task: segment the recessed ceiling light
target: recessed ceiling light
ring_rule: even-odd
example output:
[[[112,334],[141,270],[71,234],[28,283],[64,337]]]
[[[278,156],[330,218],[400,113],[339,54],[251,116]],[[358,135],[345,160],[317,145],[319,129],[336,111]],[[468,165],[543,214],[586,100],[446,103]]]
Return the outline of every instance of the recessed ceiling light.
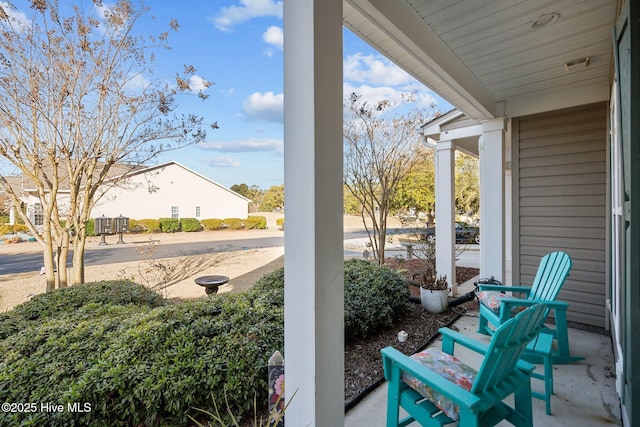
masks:
[[[542,15],[537,18],[528,24],[528,28],[532,30],[538,29],[552,24],[558,20],[560,16],[559,12],[554,12],[548,14]]]

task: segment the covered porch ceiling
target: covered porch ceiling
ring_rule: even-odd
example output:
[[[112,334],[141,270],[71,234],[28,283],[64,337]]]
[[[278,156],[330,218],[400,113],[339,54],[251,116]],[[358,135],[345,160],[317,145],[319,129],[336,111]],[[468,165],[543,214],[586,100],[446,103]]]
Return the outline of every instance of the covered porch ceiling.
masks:
[[[504,116],[514,117],[609,100],[612,66],[612,27],[621,0],[397,0],[344,0],[344,25],[472,119],[483,120]]]

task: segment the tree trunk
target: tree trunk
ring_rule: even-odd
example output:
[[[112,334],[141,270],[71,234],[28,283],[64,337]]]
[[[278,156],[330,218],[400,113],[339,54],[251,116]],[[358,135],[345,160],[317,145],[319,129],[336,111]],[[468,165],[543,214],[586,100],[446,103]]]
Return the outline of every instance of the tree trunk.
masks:
[[[59,254],[57,260],[58,284],[58,288],[62,288],[67,287],[67,276],[68,278],[66,261],[67,259],[69,249],[68,244],[68,237],[63,238],[63,242],[62,246],[58,248],[59,250]]]
[[[55,282],[56,284],[54,269],[54,256],[51,244],[44,244],[43,247],[43,259],[44,269],[46,284],[46,293],[55,289]]]
[[[72,284],[83,284],[85,281],[84,260],[84,256],[86,241],[86,233],[84,228],[78,234],[74,242],[73,265],[73,275]]]
[[[387,215],[386,211],[386,207],[384,208],[380,208],[379,212],[378,227],[378,241],[379,255],[378,264],[383,265],[385,261],[386,234],[386,219]]]

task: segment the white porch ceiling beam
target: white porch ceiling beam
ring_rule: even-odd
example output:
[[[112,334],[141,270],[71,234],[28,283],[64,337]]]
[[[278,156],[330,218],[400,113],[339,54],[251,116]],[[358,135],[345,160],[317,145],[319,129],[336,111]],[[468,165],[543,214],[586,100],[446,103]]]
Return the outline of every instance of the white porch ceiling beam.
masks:
[[[447,130],[442,130],[437,134],[427,134],[425,131],[425,135],[435,140],[440,139],[447,141],[454,141],[457,139],[466,138],[475,136],[479,136],[483,134],[483,129],[482,125],[476,125],[472,126],[468,126],[460,128]]]
[[[552,92],[538,92],[508,99],[505,103],[505,116],[511,118],[524,116],[549,111],[564,109],[582,105],[609,101],[610,89],[608,84],[592,86],[588,91],[583,87],[568,88],[563,90],[556,90]]]
[[[450,50],[442,43],[441,39],[426,26],[403,2],[383,0],[345,0],[344,7],[345,25],[393,61],[431,89],[435,91],[470,117],[477,119],[492,119],[496,117],[496,101]]]

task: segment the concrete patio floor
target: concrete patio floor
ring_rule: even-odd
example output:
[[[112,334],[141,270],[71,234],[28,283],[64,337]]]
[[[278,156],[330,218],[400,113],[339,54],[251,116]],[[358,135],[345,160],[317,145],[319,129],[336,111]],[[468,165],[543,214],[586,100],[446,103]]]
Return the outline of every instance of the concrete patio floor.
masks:
[[[615,388],[615,370],[611,338],[604,334],[575,329],[569,329],[569,341],[572,355],[582,356],[586,359],[571,364],[561,365],[554,365],[554,394],[551,400],[551,415],[546,415],[544,400],[533,399],[534,426],[568,426],[591,427],[622,426],[619,401]],[[345,419],[345,427],[384,426],[386,418],[387,383],[385,382],[347,413]],[[460,318],[454,325],[462,334],[486,343],[491,338],[476,333],[478,320],[477,313],[472,312]],[[479,367],[482,358],[458,345],[454,355],[475,368]],[[470,281],[459,287],[458,294],[463,294],[471,290],[473,285]],[[532,379],[533,390],[542,390],[542,381]],[[439,348],[441,344],[439,339],[432,344]],[[512,424],[503,421],[499,426],[508,426]],[[543,365],[536,365],[536,371],[540,371]]]

